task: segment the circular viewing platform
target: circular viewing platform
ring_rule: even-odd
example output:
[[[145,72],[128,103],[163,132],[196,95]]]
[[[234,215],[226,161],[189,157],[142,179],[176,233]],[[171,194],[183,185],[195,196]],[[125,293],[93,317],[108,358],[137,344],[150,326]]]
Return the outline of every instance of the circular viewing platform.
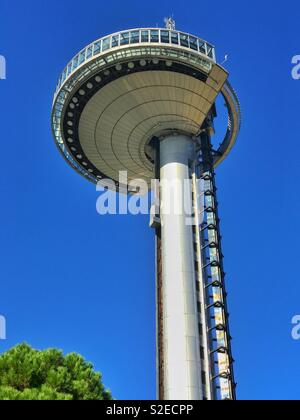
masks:
[[[153,28],[143,28],[119,32],[102,38],[89,45],[77,54],[65,68],[59,80],[54,97],[52,117],[52,127],[57,146],[69,164],[84,177],[95,183],[104,178],[119,179],[119,171],[128,170],[128,179],[142,178],[149,182],[154,177],[153,164],[147,150],[150,139],[171,130],[194,136],[200,131],[205,120],[215,105],[216,98],[220,93],[224,97],[228,112],[228,125],[226,134],[215,156],[216,166],[227,156],[234,144],[240,127],[241,116],[238,98],[227,80],[228,74],[225,69],[217,64],[214,46],[199,38],[181,31]]]
[[[147,45],[152,44],[169,44],[197,52],[215,62],[216,61],[215,50],[213,46],[205,41],[192,35],[174,30],[153,28],[151,29],[146,28],[144,29],[136,29],[128,31],[122,31],[100,39],[87,46],[70,61],[64,70],[59,80],[57,87],[57,92],[61,86],[81,65],[99,55],[113,49],[119,49],[122,47],[127,47],[128,45],[145,44]]]

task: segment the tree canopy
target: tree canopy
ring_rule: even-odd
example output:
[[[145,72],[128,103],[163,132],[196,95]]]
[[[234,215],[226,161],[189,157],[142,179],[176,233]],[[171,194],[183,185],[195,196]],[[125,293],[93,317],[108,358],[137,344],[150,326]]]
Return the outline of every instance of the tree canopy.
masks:
[[[43,351],[34,350],[27,344],[21,344],[8,351],[0,356],[0,400],[112,400],[111,393],[103,386],[101,374],[94,371],[93,365],[85,361],[83,357],[75,353],[64,356],[61,350],[51,349]]]

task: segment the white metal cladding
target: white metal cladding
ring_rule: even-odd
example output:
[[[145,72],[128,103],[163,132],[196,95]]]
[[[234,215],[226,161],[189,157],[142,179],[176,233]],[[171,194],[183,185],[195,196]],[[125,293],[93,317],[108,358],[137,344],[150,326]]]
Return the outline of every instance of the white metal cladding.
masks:
[[[172,129],[192,135],[196,135],[215,101],[218,91],[224,82],[226,74],[221,72],[218,76],[219,85],[213,87],[197,79],[177,72],[156,70],[129,74],[107,85],[96,94],[88,103],[82,113],[79,125],[79,137],[85,154],[95,167],[100,168],[108,178],[118,180],[119,171],[126,169],[130,180],[142,177],[150,183],[153,176],[153,165],[145,155],[145,147],[150,138],[158,135],[165,130]]]
[[[200,345],[194,260],[193,235],[192,226],[187,225],[186,214],[192,214],[192,193],[191,184],[185,182],[189,179],[189,159],[194,158],[194,142],[188,137],[180,135],[167,137],[160,144],[161,208],[162,250],[163,300],[164,311],[163,316],[164,344],[164,374],[165,382],[164,386],[165,400],[203,400],[202,372],[200,353]],[[189,191],[185,190],[185,200],[183,196],[183,189],[189,185]]]
[[[212,45],[201,39],[193,35],[186,33],[174,30],[155,28],[139,28],[115,33],[105,37],[101,38],[89,45],[81,51],[71,60],[62,73],[58,83],[56,91],[58,91],[64,82],[71,76],[84,64],[88,61],[111,50],[138,44],[153,45],[165,45],[170,44],[174,47],[182,48],[196,52],[215,62],[216,60],[215,49]]]

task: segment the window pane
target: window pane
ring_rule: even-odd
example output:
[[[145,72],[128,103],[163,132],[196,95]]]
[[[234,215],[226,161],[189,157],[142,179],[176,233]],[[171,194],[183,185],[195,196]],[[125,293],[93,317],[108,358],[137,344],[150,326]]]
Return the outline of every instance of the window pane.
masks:
[[[169,43],[170,42],[169,35],[169,31],[161,31],[161,42],[165,43]]]
[[[122,33],[121,36],[120,45],[124,45],[129,44],[129,32],[125,33]]]
[[[157,30],[152,30],[151,33],[151,37],[150,35],[151,41],[152,42],[158,43],[159,41],[159,31]]]
[[[194,50],[198,51],[197,38],[193,37],[189,37],[190,44],[190,48]]]
[[[75,70],[78,66],[78,56],[76,56],[73,61],[72,64],[72,70]]]
[[[213,47],[209,45],[207,45],[207,53],[210,58],[213,58]]]
[[[85,60],[85,51],[84,51],[80,53],[79,56],[79,64],[82,64]]]
[[[94,47],[88,47],[87,52],[86,58],[88,59],[92,56],[93,48]]]
[[[177,46],[179,42],[178,39],[178,33],[174,32],[172,32],[171,35],[171,41],[173,44],[177,44]]]
[[[204,54],[206,54],[205,45],[205,43],[204,42],[199,40],[199,51]]]
[[[145,43],[149,42],[149,31],[142,31],[141,36],[141,42],[147,42]]]
[[[67,73],[68,76],[72,71],[72,64],[71,62],[68,66]]]
[[[131,32],[130,37],[130,43],[134,44],[135,43],[139,43],[139,31],[133,31],[135,32]]]
[[[188,40],[188,36],[184,34],[180,34],[180,42],[181,46],[186,47],[188,48],[189,46]]]
[[[110,47],[110,42],[111,38],[109,37],[110,38],[105,38],[102,42],[102,51],[105,51],[109,49]]]
[[[100,53],[100,42],[96,42],[95,44],[94,42],[94,55],[96,55]]]
[[[116,47],[119,46],[119,35],[115,36],[113,36],[112,39],[112,47]]]

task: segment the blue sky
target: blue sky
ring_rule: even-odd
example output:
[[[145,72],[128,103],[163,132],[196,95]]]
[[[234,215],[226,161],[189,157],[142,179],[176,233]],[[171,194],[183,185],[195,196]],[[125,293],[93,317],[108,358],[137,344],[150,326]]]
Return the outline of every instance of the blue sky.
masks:
[[[95,209],[97,194],[95,188],[70,169],[58,153],[51,137],[50,116],[53,93],[60,72],[68,61],[84,46],[99,37],[121,29],[162,25],[164,17],[173,13],[179,29],[196,34],[215,44],[220,62],[227,52],[230,79],[239,95],[243,111],[243,128],[234,151],[218,170],[218,182],[232,330],[239,399],[299,399],[300,343],[291,339],[291,318],[300,312],[300,286],[298,269],[299,203],[299,144],[300,124],[299,111],[300,82],[291,78],[291,57],[300,53],[299,32],[300,4],[296,1],[277,2],[254,0],[242,3],[236,0],[186,3],[177,1],[143,2],[134,0],[107,2],[91,0],[14,1],[2,0],[0,18],[0,53],[7,59],[7,80],[0,81],[1,193],[0,220],[0,313],[7,317],[8,339],[0,342],[0,352],[24,340],[38,348],[59,347],[66,352],[77,351],[93,362],[104,375],[104,381],[118,399],[155,399],[154,239],[145,216],[98,216]]]

